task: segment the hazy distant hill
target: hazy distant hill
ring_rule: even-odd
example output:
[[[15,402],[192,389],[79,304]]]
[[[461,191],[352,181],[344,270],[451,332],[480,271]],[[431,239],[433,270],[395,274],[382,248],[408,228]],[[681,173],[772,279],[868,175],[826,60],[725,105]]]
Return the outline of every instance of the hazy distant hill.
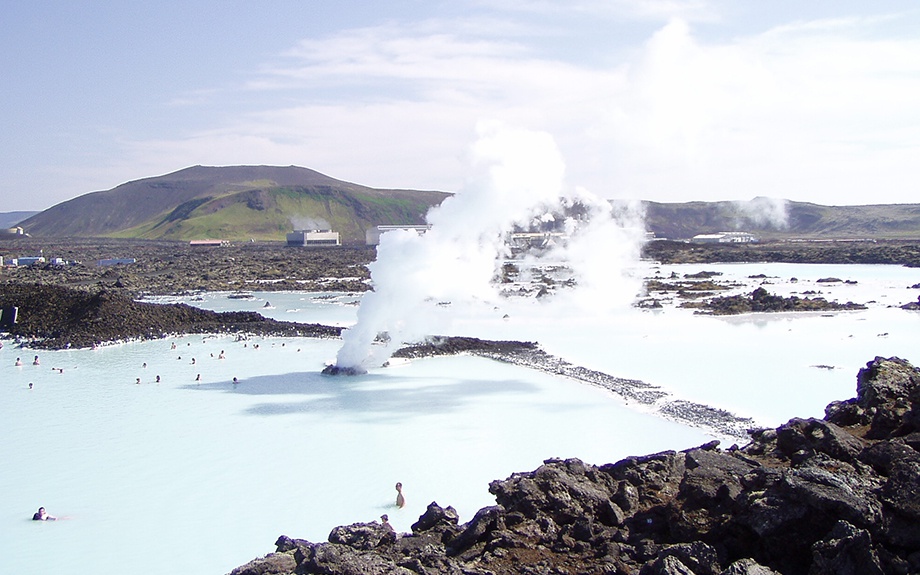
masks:
[[[283,240],[290,230],[330,228],[341,233],[344,242],[363,243],[366,229],[381,224],[423,224],[426,211],[450,195],[444,192],[376,189],[334,179],[307,168],[259,166],[206,167],[196,166],[162,176],[128,182],[110,190],[90,193],[57,205],[19,223],[26,232],[38,237],[109,237],[182,240],[198,239],[257,240]],[[825,206],[809,203],[757,198],[751,201],[668,203],[644,202],[647,228],[660,238],[686,239],[698,234],[725,231],[748,231],[762,238],[837,238],[920,239],[920,204],[848,206]]]
[[[747,231],[766,239],[776,238],[847,239],[920,239],[920,204],[904,204],[849,206],[825,206],[809,203],[758,198],[745,202],[709,202],[667,203],[645,202],[647,228],[661,238],[676,239],[687,239],[699,234],[726,231]]]
[[[0,213],[0,229],[13,227],[28,218],[40,212],[35,211],[17,211],[13,212]]]
[[[297,229],[330,228],[341,233],[343,241],[364,242],[366,228],[383,224],[424,223],[424,215],[431,206],[439,204],[448,194],[434,191],[382,190],[341,181],[302,167],[243,166],[217,167],[195,166],[162,176],[128,182],[110,190],[89,193],[54,206],[22,222],[22,227],[33,236],[72,237],[122,237],[185,240],[195,239],[262,240],[284,240],[287,232]]]

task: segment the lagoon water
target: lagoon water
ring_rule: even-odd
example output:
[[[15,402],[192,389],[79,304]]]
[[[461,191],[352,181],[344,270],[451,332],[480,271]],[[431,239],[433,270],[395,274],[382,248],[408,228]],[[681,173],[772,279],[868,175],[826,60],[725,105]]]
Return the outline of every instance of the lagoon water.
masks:
[[[494,503],[487,483],[517,471],[531,471],[547,457],[578,457],[595,465],[639,454],[694,446],[713,439],[712,432],[668,421],[603,389],[536,371],[469,356],[425,359],[374,370],[360,377],[326,377],[319,373],[338,351],[338,340],[188,336],[90,350],[34,351],[5,340],[0,355],[0,563],[1,573],[221,573],[271,550],[279,534],[322,542],[335,525],[375,520],[385,512],[396,529],[406,532],[431,501],[454,506],[466,522],[477,509]],[[773,427],[794,416],[821,416],[827,402],[854,396],[857,370],[875,356],[899,356],[920,365],[920,313],[897,308],[919,296],[920,270],[892,266],[751,264],[700,264],[646,269],[664,278],[711,269],[736,282],[735,294],[766,282],[768,291],[783,295],[813,291],[830,300],[870,303],[866,311],[796,314],[754,314],[725,318],[696,315],[667,301],[663,310],[626,309],[597,313],[524,300],[488,306],[441,305],[429,313],[454,316],[443,334],[536,341],[547,351],[578,365],[659,385],[672,396],[721,407]],[[253,293],[253,299],[231,299],[225,292],[181,299],[210,310],[250,309],[278,319],[348,325],[354,322],[357,297],[345,294]],[[29,519],[40,505],[63,520],[41,523]],[[396,481],[404,483],[408,506],[394,507]],[[832,276],[849,282],[817,282]]]

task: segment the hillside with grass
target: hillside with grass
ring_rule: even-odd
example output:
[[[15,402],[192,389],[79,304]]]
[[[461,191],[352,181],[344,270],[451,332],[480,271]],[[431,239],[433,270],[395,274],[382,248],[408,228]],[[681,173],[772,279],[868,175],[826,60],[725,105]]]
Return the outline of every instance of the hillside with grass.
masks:
[[[283,241],[287,233],[295,229],[333,229],[341,234],[344,243],[363,243],[367,228],[387,224],[421,224],[428,209],[450,195],[443,192],[377,189],[338,180],[306,168],[261,166],[208,167],[197,166],[162,176],[129,182],[107,191],[93,192],[59,204],[22,222],[27,233],[37,237],[101,237],[179,240],[207,239]]]
[[[247,166],[212,167],[196,166],[162,176],[128,182],[109,190],[85,194],[38,213],[18,224],[34,237],[85,237],[188,241],[198,239],[285,241],[286,234],[296,229],[331,229],[340,233],[344,244],[364,244],[366,230],[378,225],[423,224],[426,212],[451,195],[443,192],[396,189],[377,189],[332,178],[303,167]],[[920,204],[836,206],[763,198],[746,201],[667,203],[643,202],[646,228],[660,238],[680,240],[703,234],[730,231],[748,231],[762,240],[807,239],[861,239],[920,240]]]

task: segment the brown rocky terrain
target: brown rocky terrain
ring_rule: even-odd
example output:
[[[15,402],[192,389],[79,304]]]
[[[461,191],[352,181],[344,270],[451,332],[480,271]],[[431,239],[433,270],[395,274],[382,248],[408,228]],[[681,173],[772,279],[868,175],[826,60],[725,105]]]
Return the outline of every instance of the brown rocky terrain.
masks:
[[[64,240],[54,239],[23,238],[0,242],[0,254],[7,260],[15,257],[43,255],[49,260],[59,257],[69,263],[61,265],[49,263],[19,267],[7,267],[0,272],[0,281],[64,286],[85,289],[109,288],[131,296],[176,294],[192,291],[230,291],[247,290],[270,291],[296,290],[307,291],[366,291],[369,275],[366,265],[375,258],[375,248],[361,247],[313,248],[289,247],[280,242],[243,242],[220,247],[197,247],[185,242],[68,238]],[[136,263],[101,266],[99,260],[132,257]]]
[[[192,291],[287,291],[364,291],[369,289],[367,265],[376,258],[374,247],[299,248],[286,246],[283,242],[242,242],[220,247],[194,247],[186,242],[75,238],[57,239],[24,237],[0,242],[0,255],[6,260],[22,256],[44,255],[47,259],[60,258],[70,263],[59,265],[48,263],[24,267],[8,267],[0,271],[0,281],[57,285],[86,289],[111,288],[131,296],[176,294]],[[872,263],[920,266],[920,242],[838,243],[771,243],[739,245],[703,245],[657,240],[644,246],[643,257],[666,263],[769,262],[814,263]],[[682,288],[696,292],[722,289],[714,282],[706,284],[692,282]],[[136,263],[101,267],[98,261],[112,258],[134,258]]]
[[[716,441],[696,448],[634,457],[596,467],[576,459],[545,461],[539,468],[490,483],[497,505],[481,509],[469,522],[460,525],[456,511],[433,502],[408,533],[397,533],[385,522],[360,523],[333,529],[326,542],[318,543],[282,536],[276,542],[276,551],[233,570],[232,575],[301,574],[512,574],[767,575],[913,574],[920,570],[920,370],[897,358],[876,358],[857,374],[857,397],[828,405],[824,419],[793,419],[777,428],[752,431],[750,444],[721,449]]]
[[[782,241],[740,244],[703,244],[669,241],[653,241],[646,244],[643,250],[643,257],[664,263],[769,262],[798,263],[865,264],[891,264],[920,267],[920,241],[879,240],[875,241]]]

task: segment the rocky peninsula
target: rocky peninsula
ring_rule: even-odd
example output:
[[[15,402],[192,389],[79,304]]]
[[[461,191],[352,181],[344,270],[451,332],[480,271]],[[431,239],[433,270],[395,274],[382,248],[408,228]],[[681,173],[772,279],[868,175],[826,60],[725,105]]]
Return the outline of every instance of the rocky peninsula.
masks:
[[[616,376],[570,363],[564,359],[548,353],[535,342],[503,341],[484,340],[471,337],[454,337],[432,336],[422,343],[407,346],[394,352],[393,357],[409,359],[442,355],[471,354],[552,374],[565,377],[605,389],[627,402],[633,402],[646,411],[655,413],[661,417],[706,430],[713,435],[725,438],[740,439],[747,437],[747,431],[755,424],[752,419],[738,416],[725,410],[677,398],[657,386],[640,380]]]
[[[731,315],[755,312],[789,312],[812,311],[849,311],[867,309],[866,305],[852,302],[841,303],[830,301],[820,297],[802,297],[794,296],[784,297],[772,294],[762,287],[758,287],[749,294],[740,295],[715,297],[703,302],[684,302],[681,307],[697,308],[699,313],[706,313],[714,315]]]
[[[178,334],[234,334],[241,337],[253,335],[292,337],[340,337],[342,327],[271,320],[255,312],[214,312],[183,304],[159,304],[136,301],[112,289],[88,290],[37,284],[0,283],[0,308],[6,314],[16,308],[16,322],[1,328],[21,345],[37,349],[85,348],[118,341],[158,339]],[[432,336],[422,343],[407,346],[397,351],[393,357],[408,359],[444,355],[470,354],[563,376],[607,389],[628,402],[632,401],[664,417],[708,430],[717,436],[729,438],[742,437],[753,422],[726,411],[684,400],[676,399],[656,386],[637,380],[619,377],[572,364],[543,350],[535,342],[495,341],[469,337],[448,337]],[[328,366],[324,373],[337,374],[336,366]]]
[[[876,358],[858,372],[856,398],[827,405],[824,419],[793,419],[777,428],[752,430],[749,444],[721,449],[717,441],[692,449],[639,456],[597,466],[574,459],[548,459],[535,471],[518,473],[488,485],[497,505],[481,509],[468,523],[460,524],[455,509],[432,502],[409,533],[397,533],[385,522],[358,523],[333,529],[326,542],[316,543],[281,535],[276,542],[276,551],[233,570],[232,575],[303,574],[525,574],[602,573],[653,575],[768,575],[911,574],[920,570],[920,370],[898,358]]]
[[[115,290],[105,289],[90,291],[51,285],[6,283],[0,283],[0,306],[4,311],[4,316],[16,309],[16,321],[2,329],[19,342],[38,349],[56,349],[90,347],[104,343],[137,339],[158,339],[175,334],[198,333],[223,333],[283,336],[338,337],[342,328],[317,324],[302,324],[268,319],[255,312],[214,312],[182,304],[159,304],[138,302]]]

